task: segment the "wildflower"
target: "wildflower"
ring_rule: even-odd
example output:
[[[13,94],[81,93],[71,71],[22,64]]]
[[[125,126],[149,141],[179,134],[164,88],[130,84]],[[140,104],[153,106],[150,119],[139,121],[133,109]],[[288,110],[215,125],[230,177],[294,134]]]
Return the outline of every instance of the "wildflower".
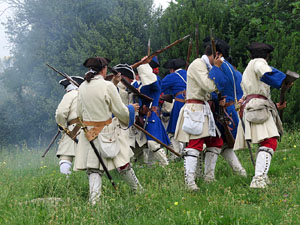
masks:
[[[295,145],[292,147],[296,148],[298,146]]]
[[[284,157],[283,160],[286,160],[286,157]]]
[[[178,202],[174,202],[174,204],[176,207],[179,203]]]

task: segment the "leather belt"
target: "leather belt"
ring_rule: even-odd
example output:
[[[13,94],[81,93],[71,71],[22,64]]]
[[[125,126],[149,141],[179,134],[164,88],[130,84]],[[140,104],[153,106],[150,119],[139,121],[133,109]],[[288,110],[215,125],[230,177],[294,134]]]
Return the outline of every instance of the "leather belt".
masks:
[[[231,102],[226,102],[224,106],[224,108],[226,108],[232,105],[234,105],[234,101],[229,101]]]
[[[93,128],[89,130],[85,133],[86,138],[90,141],[91,141],[98,137],[99,134],[105,126],[110,124],[111,122],[112,124],[112,118],[111,118],[106,121],[95,122],[93,121],[83,121],[83,124],[86,126],[93,126]]]
[[[249,94],[251,95],[247,95],[244,101],[242,102],[239,113],[241,119],[242,117],[243,119],[243,113],[247,103],[251,100],[251,99],[256,98],[267,100],[268,98],[262,95],[256,94]]]
[[[108,125],[112,122],[112,118],[111,118],[106,121],[95,122],[93,121],[83,121],[83,124],[86,126],[90,126],[99,127]]]
[[[175,94],[175,101],[176,101],[180,102],[185,103],[185,99],[181,99],[176,97],[182,94],[185,98],[186,92],[186,90],[182,90],[184,91],[181,91]]]
[[[199,104],[205,104],[203,100],[193,99],[188,99],[184,102],[188,103]]]
[[[79,123],[79,118],[74,118],[76,119],[73,119],[67,122],[68,127],[69,126],[76,123]]]

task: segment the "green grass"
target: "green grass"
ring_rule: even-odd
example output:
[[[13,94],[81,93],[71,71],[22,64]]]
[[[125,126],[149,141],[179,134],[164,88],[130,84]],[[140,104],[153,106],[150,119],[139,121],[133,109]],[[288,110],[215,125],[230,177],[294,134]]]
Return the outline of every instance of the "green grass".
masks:
[[[248,178],[243,178],[234,174],[222,157],[218,159],[216,174],[217,181],[208,185],[199,179],[198,184],[200,191],[196,193],[187,192],[184,187],[183,162],[171,163],[166,169],[156,166],[151,168],[143,167],[138,164],[133,166],[137,175],[145,189],[144,194],[133,194],[117,173],[113,172],[113,176],[118,185],[118,191],[115,192],[105,176],[102,191],[101,201],[98,206],[93,207],[88,204],[88,180],[85,172],[73,172],[69,179],[59,173],[58,161],[55,156],[54,149],[42,160],[42,150],[30,150],[25,147],[21,149],[0,149],[0,224],[300,224],[300,150],[300,134],[297,130],[286,134],[279,145],[278,150],[273,157],[269,174],[272,183],[266,190],[258,190],[250,189],[249,186],[254,170],[247,151],[236,152],[248,174]],[[46,202],[29,202],[34,199],[50,197],[62,198],[61,202],[54,203]],[[288,151],[279,151],[284,149],[291,149]]]

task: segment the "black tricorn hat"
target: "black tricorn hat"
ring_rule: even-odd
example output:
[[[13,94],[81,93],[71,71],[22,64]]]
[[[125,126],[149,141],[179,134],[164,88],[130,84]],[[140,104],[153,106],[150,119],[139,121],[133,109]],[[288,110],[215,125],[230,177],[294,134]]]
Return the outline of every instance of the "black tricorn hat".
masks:
[[[186,63],[184,60],[180,59],[169,59],[163,66],[164,68],[169,69],[178,69],[180,68],[185,67]]]
[[[110,63],[110,60],[106,58],[102,57],[92,57],[87,59],[86,59],[84,63],[83,64],[85,67],[90,68],[97,68],[102,69],[102,68]]]
[[[80,85],[84,80],[85,79],[79,76],[71,76],[72,79]],[[71,82],[65,78],[65,79],[60,80],[59,83],[60,84],[64,86],[65,89],[69,84],[70,86]]]
[[[134,79],[135,77],[135,73],[131,66],[130,66],[127,64],[119,64],[113,67],[113,69],[117,70],[119,72],[123,75],[131,79]]]
[[[216,38],[215,39],[216,51],[221,52],[224,57],[224,58],[228,58],[229,56],[229,52],[230,46],[223,40]],[[203,39],[203,44],[205,48],[206,46],[211,44],[211,37],[207,37]]]
[[[263,43],[255,42],[251,44],[247,46],[246,45],[247,50],[248,50],[252,53],[260,52],[269,53],[273,51],[274,49],[275,48],[271,45]]]
[[[151,67],[151,68],[155,69],[154,68],[160,67],[159,60],[158,62],[158,57],[156,56],[154,56],[149,64]]]

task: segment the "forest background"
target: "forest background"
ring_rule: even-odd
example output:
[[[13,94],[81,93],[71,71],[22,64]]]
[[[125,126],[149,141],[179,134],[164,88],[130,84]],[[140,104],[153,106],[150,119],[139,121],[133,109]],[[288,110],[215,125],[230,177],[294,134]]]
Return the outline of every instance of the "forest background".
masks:
[[[82,64],[86,58],[94,56],[104,56],[112,59],[111,66],[121,63],[131,64],[146,55],[148,38],[151,38],[151,50],[155,51],[188,34],[192,35],[194,47],[190,61],[197,57],[195,49],[195,26],[199,23],[200,55],[203,50],[201,40],[208,36],[210,28],[213,28],[215,36],[230,43],[233,62],[242,73],[250,59],[245,47],[252,42],[265,42],[275,47],[270,64],[284,72],[288,69],[293,71],[300,72],[299,56],[300,44],[300,1],[278,0],[263,0],[259,1],[249,0],[179,0],[171,2],[165,10],[161,8],[154,8],[152,0],[6,0],[16,11],[5,24],[9,41],[14,44],[11,51],[12,57],[6,58],[0,62],[0,142],[2,147],[11,144],[26,145],[30,146],[47,143],[57,130],[54,117],[55,110],[64,93],[63,88],[57,83],[61,78],[44,64],[48,63],[70,75],[83,76],[86,71]],[[284,114],[284,121],[286,125],[293,126],[300,122],[300,99],[297,94],[300,89],[300,82],[296,82],[287,97],[288,105]],[[186,58],[188,46],[188,40],[159,55],[161,65],[170,58]],[[278,100],[279,90],[272,90],[273,101]],[[161,76],[166,72],[162,68]]]

